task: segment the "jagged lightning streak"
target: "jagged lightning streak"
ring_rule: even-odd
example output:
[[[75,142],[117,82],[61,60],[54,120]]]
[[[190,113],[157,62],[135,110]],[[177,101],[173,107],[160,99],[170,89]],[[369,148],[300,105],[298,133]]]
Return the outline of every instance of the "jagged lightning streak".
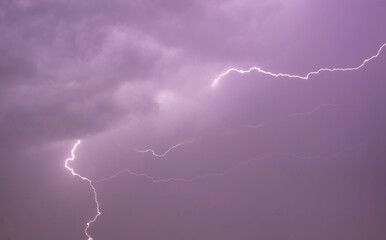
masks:
[[[212,82],[211,86],[215,87],[219,82],[223,78],[231,72],[237,72],[242,74],[251,72],[256,70],[261,73],[275,77],[281,77],[296,78],[306,80],[308,80],[310,76],[318,74],[325,71],[329,72],[342,71],[350,71],[357,70],[363,67],[366,63],[379,56],[382,50],[386,46],[385,42],[378,50],[376,54],[366,59],[357,67],[341,68],[320,68],[319,70],[310,72],[304,76],[287,74],[288,73],[275,73],[267,71],[255,66],[245,70],[241,69],[231,68],[220,74]],[[113,175],[104,179],[99,180],[93,182],[101,182],[109,180],[125,172],[137,177],[144,177],[150,180],[154,183],[177,181],[178,182],[192,182],[199,179],[203,179],[212,176],[223,176],[235,170],[244,165],[256,160],[254,159],[237,165],[232,168],[220,173],[212,173],[201,175],[188,179],[177,178],[157,179],[145,173],[137,173],[133,172],[128,169],[124,169]],[[101,215],[96,189],[92,183],[93,181],[76,173],[72,168],[68,166],[68,162],[75,160],[75,155],[74,153],[77,147],[81,143],[78,139],[71,152],[71,157],[65,160],[65,167],[75,176],[79,177],[79,178],[88,182],[94,193],[94,199],[96,206],[97,213],[94,218],[86,223],[85,234],[89,240],[94,239],[87,233],[91,223],[95,222],[97,218]],[[174,145],[162,154],[157,154],[153,149],[139,150],[135,150],[138,152],[150,152],[157,157],[163,157],[173,149],[185,143],[185,142]],[[267,155],[257,159],[265,158],[280,154],[286,154],[284,153],[277,152],[275,153]],[[339,153],[327,158],[320,158],[323,159],[329,159],[334,158],[341,154]],[[254,127],[258,128],[264,125],[264,124]],[[298,156],[287,154],[297,158]],[[303,156],[298,158],[304,158]]]
[[[319,70],[310,72],[305,75],[306,76],[288,74],[286,73],[275,73],[261,69],[260,67],[254,66],[246,70],[234,68],[231,68],[220,74],[214,79],[211,85],[211,87],[215,87],[219,82],[220,80],[231,72],[237,72],[241,74],[248,73],[252,71],[257,71],[261,73],[275,77],[281,77],[296,78],[306,80],[308,80],[310,76],[319,74],[321,72],[328,71],[326,72],[345,71],[352,71],[357,70],[361,68],[368,62],[377,57],[378,57],[382,50],[386,45],[386,43],[384,43],[378,50],[378,52],[374,55],[364,60],[360,65],[355,67],[341,68],[320,68]]]
[[[290,115],[284,118],[285,119],[287,119],[298,116],[303,116],[310,115],[314,113],[323,108],[330,107],[338,107],[338,105],[337,104],[333,104],[327,103],[328,104],[323,104],[319,105],[310,111],[306,112],[296,113]]]
[[[301,116],[305,116],[310,115],[318,111],[323,108],[330,107],[338,107],[338,105],[337,104],[333,104],[327,103],[328,104],[323,104],[319,105],[311,110],[311,111],[306,112],[294,113],[287,116],[278,120],[274,121],[270,123],[263,122],[256,125],[245,125],[245,127],[250,128],[258,129],[268,124],[270,124],[284,121],[294,117]]]
[[[91,223],[95,222],[97,218],[101,215],[99,204],[97,197],[97,193],[96,189],[92,183],[92,181],[91,180],[87,178],[82,176],[74,171],[74,169],[68,166],[68,162],[71,161],[75,160],[75,151],[77,147],[81,142],[82,141],[78,140],[77,141],[73,148],[72,149],[71,153],[71,157],[66,159],[65,162],[65,166],[72,174],[73,175],[78,177],[83,180],[87,181],[92,189],[94,194],[94,200],[96,204],[96,206],[97,214],[94,216],[95,217],[86,223],[86,227],[84,231],[89,240],[93,240],[93,238],[89,235],[88,230],[90,226]]]
[[[158,154],[154,151],[156,150],[151,149],[147,149],[143,150],[134,149],[134,151],[141,153],[145,153],[150,152],[153,156],[158,157],[165,157],[169,152],[178,147],[182,145],[193,143],[193,142],[194,141],[191,140],[187,141],[181,142],[175,145],[174,145],[166,150],[165,152],[161,154]]]
[[[130,170],[126,169],[121,170],[115,174],[105,178],[98,180],[91,180],[87,178],[82,176],[74,171],[74,169],[68,166],[68,162],[75,160],[75,151],[77,146],[82,142],[78,139],[71,152],[71,157],[65,160],[65,167],[75,176],[79,177],[79,178],[88,182],[94,193],[94,200],[96,204],[97,213],[94,218],[86,223],[86,227],[84,231],[89,240],[93,240],[93,238],[89,235],[88,231],[90,224],[96,221],[101,214],[98,201],[96,188],[94,187],[93,183],[102,182],[108,181],[126,172],[132,176],[138,177],[142,177],[149,180],[153,183],[163,183],[176,182],[191,183],[198,180],[202,180],[211,177],[221,177],[226,175],[252,162],[269,158],[274,156],[281,155],[293,157],[300,159],[318,159],[325,160],[332,159],[342,154],[352,147],[348,147],[328,157],[310,157],[300,156],[288,153],[280,152],[276,152],[272,153],[256,158],[254,158],[236,165],[233,167],[222,172],[216,173],[210,173],[202,175],[198,175],[191,178],[186,179],[182,178],[175,178],[157,179],[150,175],[146,173],[137,173]]]
[[[356,144],[352,146],[347,147],[331,155],[326,157],[318,156],[301,156],[289,153],[283,152],[275,152],[264,155],[260,157],[250,159],[250,160],[242,162],[222,172],[214,173],[209,173],[195,176],[191,178],[179,178],[169,177],[171,178],[158,179],[146,173],[137,173],[132,171],[128,169],[123,169],[112,175],[98,180],[93,180],[93,182],[105,182],[110,180],[124,173],[126,173],[132,176],[145,178],[153,183],[162,183],[177,182],[190,183],[194,182],[198,180],[202,180],[211,177],[222,177],[227,175],[232,172],[233,172],[242,167],[256,161],[261,160],[267,159],[276,156],[287,156],[299,159],[303,159],[328,160],[336,158],[350,149],[357,146],[364,144],[363,142]]]
[[[245,127],[250,128],[258,129],[266,125],[266,123],[264,122],[262,122],[256,125],[245,125]]]

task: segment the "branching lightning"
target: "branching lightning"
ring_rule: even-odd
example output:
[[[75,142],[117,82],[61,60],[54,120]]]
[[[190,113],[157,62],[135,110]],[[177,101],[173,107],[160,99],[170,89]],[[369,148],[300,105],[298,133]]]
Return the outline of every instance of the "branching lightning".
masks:
[[[96,204],[96,215],[91,220],[87,222],[84,232],[88,239],[89,240],[93,240],[88,231],[91,224],[94,223],[101,214],[97,191],[93,183],[104,182],[114,178],[124,173],[127,173],[132,176],[144,178],[154,183],[181,182],[189,183],[211,177],[219,177],[224,176],[254,161],[265,159],[275,156],[288,156],[300,159],[319,159],[326,160],[335,158],[345,152],[348,148],[341,151],[329,157],[307,157],[294,155],[289,153],[277,152],[272,153],[240,163],[231,168],[221,172],[215,173],[208,173],[203,175],[199,175],[189,178],[173,178],[173,177],[162,179],[158,179],[146,173],[137,173],[127,169],[121,170],[115,174],[105,178],[97,180],[92,180],[75,172],[73,168],[69,167],[68,163],[75,160],[75,152],[81,141],[77,140],[71,151],[71,156],[65,160],[65,168],[70,171],[72,175],[76,176],[82,180],[87,181],[93,191],[95,204]],[[386,43],[381,46],[376,54],[364,60],[359,66],[346,68],[320,68],[319,70],[310,72],[304,76],[287,74],[288,73],[275,73],[263,70],[259,67],[255,66],[245,70],[241,69],[231,68],[220,74],[214,79],[211,85],[213,87],[217,86],[222,78],[232,72],[236,72],[242,74],[257,71],[261,73],[275,77],[282,77],[295,78],[307,80],[313,75],[319,74],[320,72],[351,71],[357,70],[361,68],[368,62],[379,56],[382,50],[386,45]],[[140,153],[145,153],[149,152],[156,157],[165,157],[169,152],[178,147],[185,144],[191,143],[194,141],[186,141],[177,144],[171,147],[161,154],[156,152],[152,149],[139,150],[134,148],[134,150]],[[293,114],[286,117],[286,119],[296,116],[302,116],[314,113],[323,107],[332,106],[337,106],[332,104],[322,104],[309,112]],[[246,127],[259,128],[265,125],[265,123],[260,123],[259,125]]]
[[[150,152],[153,156],[158,157],[165,157],[169,152],[178,147],[183,145],[193,143],[193,142],[191,139],[190,141],[186,141],[178,143],[179,144],[174,145],[166,150],[165,152],[161,154],[158,154],[154,151],[156,150],[151,149],[147,149],[143,150],[134,149],[134,151],[141,153],[145,153]]]
[[[236,170],[237,169],[254,161],[261,160],[277,155],[283,154],[285,153],[277,152],[276,153],[268,154],[264,156],[246,161],[239,164],[233,167],[222,172],[216,173],[209,173],[201,175],[198,175],[191,178],[175,178],[173,177],[161,179],[154,178],[154,177],[146,173],[137,173],[132,171],[128,169],[125,169],[121,170],[115,174],[105,178],[98,180],[93,181],[95,182],[104,182],[112,179],[124,173],[127,173],[132,176],[145,178],[153,183],[160,183],[177,182],[190,183],[194,182],[198,180],[205,179],[209,177],[219,177],[224,176]],[[285,155],[289,155],[291,154],[287,154]]]
[[[233,167],[221,172],[215,173],[209,173],[195,176],[191,178],[175,178],[171,177],[171,178],[158,179],[146,173],[137,173],[132,171],[128,169],[123,169],[112,175],[108,177],[97,180],[93,180],[93,182],[103,182],[108,181],[124,173],[127,173],[132,176],[145,178],[153,183],[160,183],[177,182],[190,183],[194,182],[198,180],[202,180],[211,177],[221,177],[227,175],[232,172],[244,166],[256,161],[261,160],[267,159],[276,156],[287,156],[299,159],[307,159],[324,160],[328,160],[333,159],[341,155],[350,149],[359,145],[364,144],[363,142],[347,147],[340,151],[336,153],[326,157],[318,156],[301,156],[289,153],[283,152],[275,152],[259,157],[250,159],[250,160],[242,162],[238,164]]]
[[[244,127],[258,129],[266,125],[266,123],[264,122],[262,122],[256,125],[247,125]]]
[[[93,191],[94,195],[94,200],[96,204],[96,208],[97,214],[94,216],[95,217],[86,223],[86,227],[84,231],[89,240],[90,240],[94,239],[89,235],[88,230],[90,226],[91,223],[95,222],[97,218],[101,215],[99,204],[97,197],[97,193],[96,189],[92,183],[92,181],[91,180],[87,178],[82,176],[74,171],[74,169],[68,166],[68,162],[70,161],[74,161],[75,159],[75,151],[78,146],[81,142],[82,141],[78,140],[77,141],[73,148],[72,149],[71,153],[71,157],[66,159],[65,162],[65,166],[72,174],[73,175],[79,177],[79,178],[88,182],[90,186]]]
[[[321,104],[310,111],[302,113],[295,113],[290,115],[285,118],[286,119],[287,119],[298,116],[303,116],[310,115],[314,113],[323,108],[328,107],[338,107],[338,105],[336,104]]]
[[[294,113],[287,116],[278,120],[272,122],[281,122],[289,119],[295,117],[300,116],[305,116],[310,115],[318,111],[323,108],[330,107],[338,107],[338,105],[336,104],[323,104],[319,105],[310,111],[306,112]],[[244,127],[258,129],[268,124],[269,123],[263,122],[260,123],[256,125],[247,125]]]
[[[320,68],[319,70],[310,72],[305,75],[306,76],[295,75],[284,73],[275,73],[261,69],[260,67],[254,66],[246,70],[234,68],[230,68],[224,72],[218,75],[213,81],[211,85],[211,87],[213,87],[217,86],[221,79],[222,79],[231,72],[236,72],[241,74],[253,72],[251,71],[257,71],[266,75],[269,75],[275,77],[281,77],[296,78],[306,80],[308,80],[310,76],[319,74],[321,72],[325,72],[325,71],[329,72],[342,71],[352,71],[357,70],[361,68],[368,62],[379,56],[382,50],[386,45],[386,43],[384,43],[378,50],[378,52],[374,55],[366,59],[359,65],[355,67],[341,68]]]
[[[173,178],[173,177],[162,179],[157,179],[150,175],[146,173],[137,173],[130,170],[126,169],[121,170],[115,174],[105,178],[97,180],[91,180],[88,178],[82,176],[74,171],[74,169],[68,166],[68,162],[75,160],[75,151],[78,145],[82,142],[78,139],[71,152],[71,157],[65,160],[65,167],[75,176],[79,177],[79,178],[88,182],[94,193],[94,199],[96,206],[97,213],[94,218],[86,223],[86,227],[84,231],[89,240],[93,240],[93,238],[89,235],[88,230],[91,224],[94,223],[101,214],[100,207],[97,196],[97,192],[95,187],[93,183],[103,182],[108,181],[124,173],[127,173],[132,176],[137,177],[145,178],[153,183],[163,183],[176,182],[191,183],[198,180],[203,180],[210,177],[221,177],[227,175],[232,172],[242,167],[255,161],[266,159],[276,156],[287,156],[296,158],[301,159],[314,159],[327,160],[335,158],[345,152],[352,147],[348,147],[328,157],[323,157],[315,156],[317,157],[307,156],[300,156],[288,153],[282,152],[276,152],[272,153],[240,163],[231,168],[221,172],[215,173],[209,173],[202,175],[198,175],[191,178]],[[360,144],[356,144],[356,146]]]

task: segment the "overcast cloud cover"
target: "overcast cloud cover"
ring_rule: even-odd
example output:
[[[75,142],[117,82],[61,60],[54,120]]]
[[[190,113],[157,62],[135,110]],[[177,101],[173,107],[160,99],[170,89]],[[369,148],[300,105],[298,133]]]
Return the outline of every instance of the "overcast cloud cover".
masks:
[[[296,0],[292,1],[274,0],[196,0],[192,1],[130,0],[95,1],[0,0],[0,240],[87,239],[84,233],[85,223],[95,216],[95,204],[91,187],[64,168],[64,162],[78,138],[82,140],[76,151],[77,160],[70,165],[82,175],[93,180],[103,179],[125,168],[136,174],[123,173],[107,181],[95,183],[102,214],[90,228],[89,233],[96,240],[126,239],[241,240],[261,239],[266,240],[383,240],[386,235],[386,80],[386,48],[374,59],[357,71],[337,72],[323,72],[306,80],[282,77],[277,78],[254,71],[246,74],[229,73],[213,89],[212,82],[219,74],[231,67],[243,69],[258,66],[267,71],[303,75],[323,67],[354,67],[375,54],[386,41],[386,0]],[[183,143],[162,157],[155,157],[149,152],[141,153],[134,150],[154,149],[159,155],[178,143]],[[179,181],[162,182],[166,179],[183,179]]]

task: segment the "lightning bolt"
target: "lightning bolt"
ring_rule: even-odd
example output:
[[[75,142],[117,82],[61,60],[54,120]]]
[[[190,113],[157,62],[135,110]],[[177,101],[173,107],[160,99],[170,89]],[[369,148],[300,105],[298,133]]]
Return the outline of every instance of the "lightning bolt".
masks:
[[[74,169],[68,166],[68,163],[75,160],[75,151],[78,146],[81,142],[82,141],[78,140],[77,141],[72,149],[71,153],[71,157],[66,159],[65,162],[65,168],[66,168],[70,171],[72,175],[76,176],[83,180],[87,181],[93,191],[94,195],[94,199],[96,206],[96,210],[97,214],[95,215],[93,219],[92,219],[86,223],[86,227],[84,231],[86,236],[88,237],[88,240],[93,240],[93,238],[89,235],[88,230],[91,224],[96,221],[97,218],[101,215],[99,202],[98,201],[96,188],[93,185],[91,180],[87,178],[82,176],[74,171]]]
[[[222,79],[231,72],[236,72],[241,74],[253,72],[251,71],[257,71],[263,74],[268,75],[275,77],[281,77],[296,78],[306,80],[308,80],[310,76],[319,74],[321,72],[325,72],[325,71],[329,72],[342,71],[352,71],[357,70],[361,68],[368,62],[378,57],[382,50],[386,45],[386,43],[384,43],[378,50],[378,52],[374,55],[366,59],[359,65],[355,67],[341,68],[320,68],[319,70],[310,72],[305,75],[306,76],[288,74],[286,73],[275,73],[268,71],[266,71],[257,66],[254,66],[246,70],[234,68],[230,68],[224,72],[218,75],[213,81],[211,85],[211,87],[213,87],[217,86],[221,79]]]
[[[285,155],[302,159],[322,159],[326,160],[335,158],[347,150],[344,150],[329,157],[307,157],[297,156],[292,154],[279,152],[272,153],[261,157],[252,159],[241,163],[225,171],[217,173],[211,173],[200,175],[185,179],[183,178],[175,178],[157,179],[146,173],[136,173],[128,169],[124,169],[115,174],[103,179],[93,181],[86,177],[84,177],[74,171],[74,169],[68,166],[68,163],[75,160],[75,153],[76,149],[81,142],[78,139],[71,151],[71,156],[65,160],[65,168],[70,171],[73,176],[76,176],[82,180],[87,181],[91,188],[94,194],[94,201],[96,205],[96,215],[91,220],[87,222],[84,232],[88,239],[89,240],[94,240],[88,232],[90,225],[96,221],[101,214],[97,191],[92,182],[101,182],[110,180],[125,172],[126,172],[130,175],[137,177],[142,177],[147,179],[154,183],[179,182],[185,182],[189,183],[194,181],[211,177],[218,177],[226,175],[253,161],[260,160],[279,155]],[[256,66],[250,68],[246,70],[234,68],[231,68],[220,74],[213,80],[211,87],[217,86],[221,79],[222,79],[231,72],[237,72],[241,74],[257,71],[261,73],[275,77],[281,77],[296,78],[306,80],[308,80],[310,76],[319,74],[320,72],[351,71],[357,70],[363,67],[368,62],[378,57],[382,50],[386,45],[386,43],[379,48],[377,53],[369,58],[365,59],[361,64],[355,67],[343,68],[320,68],[319,70],[310,72],[304,76],[287,74],[288,73],[275,73],[264,70]],[[179,143],[171,147],[161,154],[157,154],[153,149],[139,150],[135,149],[135,151],[142,153],[150,152],[154,157],[164,157],[172,150],[184,144],[192,142],[193,141],[188,141]],[[320,106],[310,112],[291,115],[289,117],[296,115],[305,115],[313,113],[323,106]],[[264,125],[264,123],[251,127],[258,128]]]
[[[323,108],[328,107],[338,107],[338,105],[336,104],[321,104],[310,111],[302,113],[298,113],[292,114],[286,117],[285,119],[291,118],[297,116],[303,116],[310,115],[314,113]]]
[[[145,178],[153,183],[162,183],[177,182],[190,183],[194,182],[198,180],[205,179],[211,177],[219,177],[224,176],[234,171],[239,168],[252,162],[258,160],[262,160],[276,155],[283,154],[279,152],[269,154],[255,159],[243,162],[229,169],[222,172],[216,173],[209,173],[201,175],[198,175],[191,178],[176,178],[172,177],[163,179],[157,179],[150,175],[146,173],[137,173],[132,171],[128,169],[123,169],[121,170],[115,174],[105,178],[98,180],[93,181],[95,182],[103,182],[108,181],[124,173],[126,173],[132,176]]]
[[[335,158],[341,155],[346,152],[350,149],[357,146],[364,144],[364,142],[356,144],[352,146],[347,147],[338,152],[326,157],[318,156],[301,156],[289,153],[283,152],[275,152],[267,154],[263,156],[251,159],[238,164],[233,167],[221,172],[215,173],[209,173],[195,176],[191,178],[179,178],[169,177],[171,178],[158,179],[146,173],[137,173],[132,171],[128,169],[123,169],[112,175],[108,177],[97,180],[93,180],[93,182],[105,182],[110,180],[124,173],[126,173],[132,176],[137,177],[145,178],[153,183],[162,183],[177,182],[190,183],[194,182],[198,180],[202,180],[211,177],[222,177],[227,175],[232,172],[233,172],[242,167],[256,161],[261,160],[267,159],[276,156],[287,156],[295,158],[300,159],[330,160]]]
[[[266,125],[266,123],[264,122],[262,122],[256,125],[247,125],[244,127],[258,129]]]
[[[318,111],[323,108],[330,107],[338,107],[338,105],[336,104],[322,104],[314,108],[310,111],[306,112],[295,113],[287,116],[281,119],[272,122],[279,122],[284,121],[297,116],[305,116],[310,115]],[[244,127],[258,129],[268,124],[268,123],[263,122],[256,125],[247,125]]]
[[[161,154],[158,154],[154,151],[156,150],[151,149],[147,149],[143,150],[134,149],[134,151],[141,153],[145,153],[150,152],[153,156],[158,157],[165,157],[169,152],[178,147],[183,145],[193,143],[193,142],[191,139],[190,141],[186,141],[178,143],[179,144],[174,145],[166,150],[165,152]]]
[[[65,167],[70,171],[72,175],[79,177],[79,178],[88,182],[94,194],[94,199],[96,206],[97,213],[94,218],[87,222],[84,232],[88,239],[89,240],[93,240],[93,238],[89,235],[88,230],[91,224],[94,223],[101,214],[100,207],[97,196],[97,191],[93,183],[103,182],[108,181],[120,175],[125,172],[132,176],[145,178],[153,183],[163,183],[176,182],[191,183],[198,180],[202,180],[211,177],[221,177],[227,175],[232,172],[254,161],[261,160],[280,155],[284,156],[288,156],[300,159],[316,159],[327,160],[335,158],[345,152],[353,146],[348,147],[328,157],[310,157],[300,156],[288,153],[280,152],[276,152],[272,153],[256,158],[254,158],[236,165],[233,167],[222,172],[216,173],[210,173],[202,175],[198,175],[191,178],[183,179],[185,178],[175,178],[157,179],[146,173],[137,173],[130,170],[126,169],[121,170],[115,174],[105,178],[97,180],[91,180],[88,178],[82,176],[74,171],[74,169],[68,166],[68,163],[75,160],[75,151],[78,145],[82,142],[78,139],[71,151],[71,157],[65,160]]]

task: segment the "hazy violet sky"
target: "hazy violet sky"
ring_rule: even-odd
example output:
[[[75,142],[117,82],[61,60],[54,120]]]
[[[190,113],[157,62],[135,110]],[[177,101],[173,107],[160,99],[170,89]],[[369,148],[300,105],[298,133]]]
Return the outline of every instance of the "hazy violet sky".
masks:
[[[0,240],[114,240],[385,240],[386,234],[386,0],[190,0],[110,0],[0,0]]]

